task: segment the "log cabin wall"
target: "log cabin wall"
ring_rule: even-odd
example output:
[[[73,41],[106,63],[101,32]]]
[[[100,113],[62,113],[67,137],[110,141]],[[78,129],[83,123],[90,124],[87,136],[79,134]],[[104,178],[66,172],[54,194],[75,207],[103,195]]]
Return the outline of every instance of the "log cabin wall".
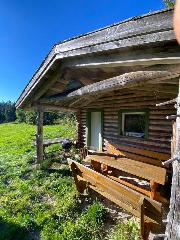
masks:
[[[165,116],[170,115],[177,113],[173,104],[159,107],[156,107],[156,104],[172,99],[172,96],[165,94],[164,95],[158,94],[147,94],[147,92],[143,92],[124,90],[120,91],[111,93],[102,97],[91,103],[87,106],[81,109],[78,115],[79,125],[78,132],[79,136],[79,140],[82,145],[86,145],[86,115],[87,109],[91,108],[96,109],[102,109],[104,113],[103,125],[103,150],[106,150],[106,144],[107,142],[119,144],[127,144],[146,149],[161,152],[167,153],[171,153],[172,122],[171,120],[167,120]],[[119,133],[119,129],[118,112],[122,109],[149,109],[149,117],[148,138],[144,139],[121,136]]]

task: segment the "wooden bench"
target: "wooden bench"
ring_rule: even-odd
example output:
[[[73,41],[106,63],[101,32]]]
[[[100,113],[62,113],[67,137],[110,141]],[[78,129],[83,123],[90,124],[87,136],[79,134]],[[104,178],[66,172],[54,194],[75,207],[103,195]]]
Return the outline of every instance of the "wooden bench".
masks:
[[[85,189],[89,187],[118,205],[127,211],[140,218],[141,219],[140,223],[141,227],[141,236],[144,240],[148,239],[148,233],[150,228],[154,225],[162,224],[162,204],[159,202],[147,197],[141,193],[138,192],[110,178],[79,163],[75,161],[69,159],[68,162],[73,174],[74,179],[78,190],[81,193],[83,193]],[[161,179],[160,182],[163,183],[163,175],[161,172],[159,175]],[[154,178],[156,181],[158,176],[154,176]]]
[[[99,153],[96,153],[96,155],[89,155],[88,154],[87,158],[91,163],[93,168],[97,171],[102,173],[110,178],[143,194],[153,199],[155,199],[159,201],[165,201],[165,199],[164,198],[159,195],[161,194],[157,191],[158,185],[159,184],[164,185],[166,181],[166,169],[161,167],[156,166],[141,162],[126,158],[122,157],[123,158],[117,157],[112,157],[104,155],[97,155]],[[133,184],[133,176],[137,181],[139,177],[140,178],[139,182],[142,179],[147,180],[150,184],[150,190],[145,189],[140,186]],[[130,175],[132,180],[131,182],[127,181],[128,177],[124,177],[123,179],[123,176],[120,178],[116,176],[118,175],[113,173],[117,170],[119,170],[121,174],[121,172],[125,172],[125,173]],[[106,166],[110,167],[111,168],[107,168]]]

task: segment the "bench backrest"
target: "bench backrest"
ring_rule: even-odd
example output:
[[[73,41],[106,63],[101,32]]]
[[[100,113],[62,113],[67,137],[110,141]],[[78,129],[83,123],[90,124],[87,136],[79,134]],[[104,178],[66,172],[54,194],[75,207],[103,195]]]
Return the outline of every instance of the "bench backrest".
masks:
[[[106,145],[107,152],[114,154],[116,154],[131,159],[154,165],[163,167],[162,162],[167,160],[170,159],[170,154],[165,153],[161,153],[149,150],[137,148],[132,146],[123,145],[108,143]]]

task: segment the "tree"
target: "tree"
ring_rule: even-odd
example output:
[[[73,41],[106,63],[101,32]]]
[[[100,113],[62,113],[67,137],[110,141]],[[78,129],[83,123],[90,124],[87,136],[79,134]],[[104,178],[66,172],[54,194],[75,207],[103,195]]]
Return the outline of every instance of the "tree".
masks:
[[[12,122],[16,120],[16,116],[15,112],[16,112],[15,104],[10,102],[7,102],[6,105],[4,113],[5,117],[5,121],[8,122]]]
[[[0,112],[0,123],[3,123],[5,121],[5,117],[3,113]]]
[[[28,124],[36,124],[36,119],[37,115],[35,111],[26,111],[25,114],[25,122]]]
[[[163,0],[166,6],[166,7],[170,8],[174,7],[175,3],[175,0]]]
[[[59,114],[55,113],[45,112],[44,117],[43,123],[46,125],[49,125],[54,123],[56,119],[57,120],[59,118]]]
[[[25,111],[21,109],[18,109],[16,112],[17,121],[21,123],[24,122],[28,124],[36,124],[37,113],[34,111]],[[46,125],[48,125],[52,124],[59,118],[64,117],[64,115],[55,113],[45,112],[44,115],[43,123]]]
[[[17,110],[16,111],[16,117],[18,122],[21,123],[26,121],[25,111],[21,110],[23,109],[19,109]]]

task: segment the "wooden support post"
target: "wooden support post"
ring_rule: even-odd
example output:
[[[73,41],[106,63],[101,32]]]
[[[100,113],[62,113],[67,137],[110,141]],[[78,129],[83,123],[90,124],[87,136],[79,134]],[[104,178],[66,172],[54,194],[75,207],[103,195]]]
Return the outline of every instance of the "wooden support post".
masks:
[[[40,109],[38,109],[37,114],[37,129],[36,140],[37,156],[37,163],[41,163],[43,161],[44,157],[43,142],[43,111]]]
[[[172,182],[171,193],[170,206],[170,210],[167,218],[168,222],[166,228],[166,240],[176,240],[180,239],[180,161],[176,160],[172,162],[173,168],[173,173]],[[179,92],[177,100],[177,106],[176,104],[177,109],[176,128],[176,142],[175,153],[176,157],[180,158],[180,79],[179,81]],[[174,157],[173,155],[172,158]]]
[[[176,123],[174,120],[172,124],[173,125],[172,128],[173,131],[171,141],[171,155],[172,157],[175,156],[176,146]]]

